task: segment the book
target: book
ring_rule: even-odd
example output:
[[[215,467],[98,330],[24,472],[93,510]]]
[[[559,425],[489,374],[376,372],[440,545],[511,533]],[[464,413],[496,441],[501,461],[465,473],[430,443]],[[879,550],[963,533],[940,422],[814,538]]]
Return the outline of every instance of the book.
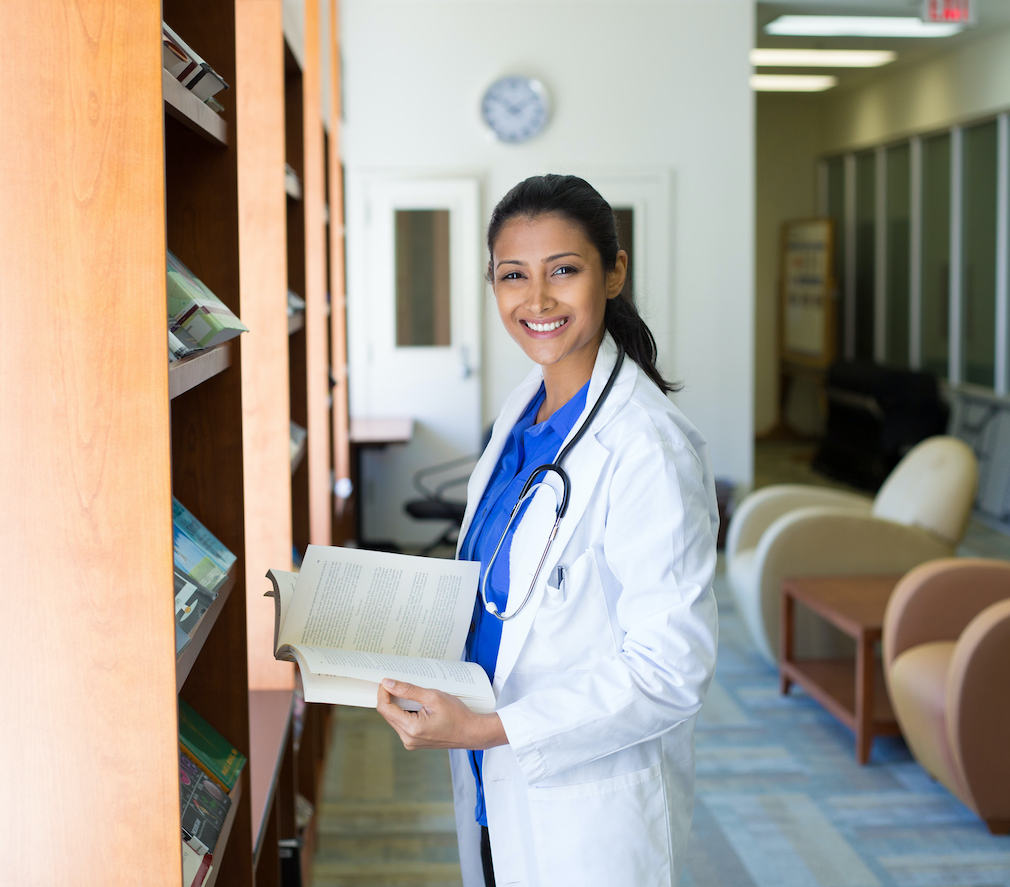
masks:
[[[229,87],[222,77],[172,29],[163,20],[162,27],[162,36],[163,66],[168,73],[181,83],[202,101],[206,101],[219,92]]]
[[[248,330],[237,316],[183,263],[169,250],[167,256],[167,297],[170,330],[180,339],[180,328],[184,330],[200,348],[209,348],[235,337]]]
[[[187,575],[176,568],[174,572],[175,604],[175,613],[177,633],[177,655],[187,646],[201,620],[218,595],[210,591]],[[184,643],[180,638],[181,631]]]
[[[247,759],[198,714],[185,700],[179,699],[179,719],[180,745],[183,752],[226,792],[231,792]]]
[[[181,503],[173,496],[173,521],[187,536],[197,544],[222,572],[227,573],[236,560],[235,555],[225,546]]]
[[[187,575],[210,591],[216,592],[224,582],[227,576],[202,548],[195,542],[173,520],[173,539],[175,568]]]
[[[182,883],[183,887],[200,887],[204,884],[212,869],[212,856],[208,854],[201,854],[194,850],[183,838],[182,843],[182,860],[183,876]]]
[[[487,675],[479,665],[461,660],[474,608],[479,572],[478,563],[309,544],[299,573],[269,570],[275,607],[274,657],[298,664],[306,701],[374,708],[380,680],[387,677],[455,695],[476,713],[493,712],[496,698]],[[417,710],[420,706],[408,700],[396,700],[404,709]]]
[[[200,855],[213,854],[231,805],[231,797],[218,785],[184,752],[180,751],[179,758],[181,827],[184,841]]]

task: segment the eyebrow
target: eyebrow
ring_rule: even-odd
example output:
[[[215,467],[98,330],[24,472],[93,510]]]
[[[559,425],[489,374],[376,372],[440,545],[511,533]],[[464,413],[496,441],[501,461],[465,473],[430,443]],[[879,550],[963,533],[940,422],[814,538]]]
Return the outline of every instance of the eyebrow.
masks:
[[[574,256],[582,259],[582,256],[576,252],[562,252],[564,253],[555,254],[547,257],[542,260],[542,264],[546,264],[557,259],[569,256]],[[520,260],[500,260],[495,267],[497,268],[504,264],[511,264],[523,267],[527,267],[527,263]]]

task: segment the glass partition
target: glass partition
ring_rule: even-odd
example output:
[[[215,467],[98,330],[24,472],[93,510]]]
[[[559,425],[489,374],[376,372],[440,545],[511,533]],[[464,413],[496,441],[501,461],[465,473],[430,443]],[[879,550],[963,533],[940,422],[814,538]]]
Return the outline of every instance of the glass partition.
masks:
[[[922,367],[945,379],[948,373],[950,242],[951,142],[949,132],[923,139],[922,178],[922,283],[921,347]]]
[[[962,379],[966,382],[992,387],[994,383],[995,367],[996,247],[997,181],[997,123],[991,122],[965,129],[963,135],[963,245],[962,292]]]
[[[909,365],[910,293],[910,245],[911,155],[909,143],[887,149],[886,197],[887,237],[886,262],[887,275],[885,356],[888,365],[906,369]]]
[[[855,267],[856,271],[855,302],[856,323],[855,357],[870,360],[874,358],[876,238],[876,153],[870,150],[856,156],[856,206]]]
[[[835,285],[836,325],[836,355],[844,354],[843,337],[845,317],[844,288],[844,210],[845,201],[844,157],[839,156],[827,160],[827,215],[833,220],[834,236],[833,276]]]

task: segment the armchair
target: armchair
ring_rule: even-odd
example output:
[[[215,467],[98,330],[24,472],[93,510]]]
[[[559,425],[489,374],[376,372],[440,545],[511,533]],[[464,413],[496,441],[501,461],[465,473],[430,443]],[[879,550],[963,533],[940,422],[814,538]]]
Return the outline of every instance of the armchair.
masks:
[[[787,575],[818,575],[901,574],[927,560],[951,556],[963,536],[977,488],[978,476],[977,462],[969,446],[954,438],[941,436],[921,442],[904,457],[884,483],[875,499],[841,491],[796,485],[777,485],[756,491],[742,501],[729,526],[726,547],[727,578],[739,611],[758,652],[772,665],[778,662],[781,580]],[[831,626],[800,608],[796,620],[796,654],[802,657],[838,655],[852,644]]]
[[[946,559],[919,566],[902,578],[889,600],[883,624],[884,673],[898,723],[917,762],[981,818],[993,834],[1010,834],[1010,665],[1010,562],[982,559]]]

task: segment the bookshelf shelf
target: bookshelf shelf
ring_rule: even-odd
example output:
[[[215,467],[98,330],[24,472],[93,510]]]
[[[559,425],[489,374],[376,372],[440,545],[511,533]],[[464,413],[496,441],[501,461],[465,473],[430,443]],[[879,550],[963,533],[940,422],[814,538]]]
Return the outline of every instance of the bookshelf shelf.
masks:
[[[177,692],[181,691],[187,679],[227,600],[236,583],[236,572],[234,567],[229,570],[227,578],[220,589],[216,598],[198,624],[190,642],[177,657],[176,668],[176,676]]]
[[[198,99],[194,94],[171,76],[167,71],[162,70],[163,96],[166,113],[209,142],[224,147],[228,142],[227,124],[224,118]]]
[[[295,312],[288,317],[288,329],[289,335],[293,334],[304,328],[305,324],[305,311],[303,309]]]
[[[269,819],[268,813],[272,803],[283,761],[291,724],[294,699],[294,690],[251,690],[249,694],[250,768],[251,802],[254,869],[258,863]]]
[[[169,397],[173,399],[197,386],[230,367],[232,362],[231,342],[226,342],[207,350],[184,358],[169,365]]]
[[[236,783],[229,796],[232,802],[214,850],[214,862],[212,870],[204,882],[203,887],[213,887],[223,866],[224,856],[227,845],[243,794],[242,787],[243,783],[241,777]]]

